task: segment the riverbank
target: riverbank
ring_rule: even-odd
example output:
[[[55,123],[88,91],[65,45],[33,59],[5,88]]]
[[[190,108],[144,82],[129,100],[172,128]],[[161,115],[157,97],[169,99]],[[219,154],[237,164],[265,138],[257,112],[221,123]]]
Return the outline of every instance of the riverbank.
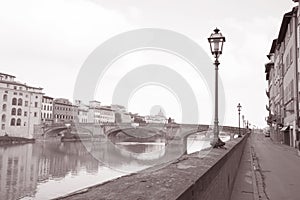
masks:
[[[19,137],[8,136],[6,135],[4,136],[0,136],[0,146],[3,145],[15,144],[19,144],[34,143],[35,141],[35,139],[31,139]]]

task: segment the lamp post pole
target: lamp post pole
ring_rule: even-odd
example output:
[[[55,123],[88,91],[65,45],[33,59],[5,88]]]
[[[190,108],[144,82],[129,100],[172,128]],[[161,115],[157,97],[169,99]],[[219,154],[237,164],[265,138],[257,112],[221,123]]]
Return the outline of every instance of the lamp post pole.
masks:
[[[216,148],[224,146],[225,144],[224,142],[220,140],[219,135],[219,130],[218,111],[218,68],[219,64],[220,64],[218,59],[221,54],[222,54],[223,44],[225,41],[225,37],[221,34],[219,29],[216,28],[214,31],[208,39],[210,46],[212,55],[215,57],[214,66],[215,64],[215,108],[214,127],[214,138],[211,144],[213,148]]]
[[[238,137],[242,137],[240,130],[240,113],[242,105],[241,107],[240,102],[237,107],[238,109],[239,123],[239,128]]]
[[[214,63],[215,67],[215,109],[214,130],[214,139],[215,139],[214,143],[218,143],[219,141],[219,129],[218,112],[218,67],[220,63],[219,62],[217,56]]]

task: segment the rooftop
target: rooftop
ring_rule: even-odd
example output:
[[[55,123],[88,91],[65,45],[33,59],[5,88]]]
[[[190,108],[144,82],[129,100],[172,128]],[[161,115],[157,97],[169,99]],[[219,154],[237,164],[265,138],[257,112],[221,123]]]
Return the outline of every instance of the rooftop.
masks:
[[[0,76],[3,75],[4,76],[8,76],[13,78],[17,78],[14,76],[9,74],[3,73],[0,72]]]
[[[292,18],[294,13],[297,13],[298,9],[298,6],[294,6],[296,7],[293,7],[292,11],[289,12],[284,14],[281,25],[278,37],[278,39],[277,43],[281,43],[284,40],[288,26],[288,25],[290,22],[291,18]]]

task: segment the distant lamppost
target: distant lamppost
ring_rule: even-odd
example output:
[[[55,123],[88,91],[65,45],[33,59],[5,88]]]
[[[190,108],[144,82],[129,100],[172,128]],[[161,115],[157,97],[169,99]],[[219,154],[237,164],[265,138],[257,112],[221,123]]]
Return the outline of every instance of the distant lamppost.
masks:
[[[218,59],[219,57],[222,53],[223,48],[223,44],[225,41],[225,37],[221,34],[219,29],[217,27],[214,31],[214,33],[212,33],[208,39],[209,43],[210,43],[210,47],[212,55],[215,57],[214,66],[215,64],[215,110],[214,129],[214,138],[212,142],[211,143],[212,147],[216,148],[224,146],[225,144],[224,142],[220,140],[219,135],[219,127],[218,122],[219,124],[218,117],[218,67],[220,63],[219,63]]]
[[[243,128],[245,128],[245,122],[244,115],[242,115]]]
[[[240,130],[240,113],[242,105],[241,107],[240,103],[239,102],[237,107],[238,109],[239,123],[239,130],[238,137],[242,137]]]

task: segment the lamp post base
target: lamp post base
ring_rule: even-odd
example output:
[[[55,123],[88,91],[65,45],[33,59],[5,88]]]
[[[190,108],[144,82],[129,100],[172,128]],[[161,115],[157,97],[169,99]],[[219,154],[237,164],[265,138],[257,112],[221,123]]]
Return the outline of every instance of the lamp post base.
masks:
[[[225,142],[221,141],[220,138],[215,138],[217,139],[212,139],[214,140],[210,142],[212,143],[210,143],[213,148],[222,148],[225,144]]]

